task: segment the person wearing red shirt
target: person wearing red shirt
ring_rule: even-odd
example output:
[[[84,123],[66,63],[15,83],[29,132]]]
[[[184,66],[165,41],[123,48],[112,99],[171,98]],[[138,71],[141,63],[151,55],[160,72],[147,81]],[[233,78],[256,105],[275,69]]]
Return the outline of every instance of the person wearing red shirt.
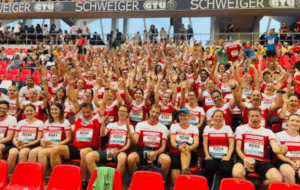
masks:
[[[292,53],[300,53],[300,47],[298,46],[298,42],[296,42],[298,41],[294,42],[293,47],[290,49],[294,52]]]
[[[86,39],[84,38],[82,38],[82,34],[80,32],[78,35],[78,39],[76,43],[78,48],[78,52],[79,54],[83,54],[83,49],[86,44]]]
[[[280,29],[279,28],[280,34],[280,39],[283,40],[281,39],[286,39],[287,38],[287,34],[285,33],[290,29],[288,28],[290,27],[286,26],[286,22],[282,22],[282,25]]]
[[[261,176],[267,178],[262,184],[267,185],[273,182],[282,182],[282,177],[278,170],[271,164],[268,162],[270,161],[267,155],[268,146],[270,145],[274,153],[283,154],[287,153],[286,147],[282,146],[278,146],[275,137],[274,133],[269,129],[267,129],[261,126],[262,112],[261,108],[255,107],[251,107],[248,111],[249,123],[239,126],[236,130],[235,136],[236,144],[236,152],[240,159],[234,166],[232,172],[232,176],[235,178],[245,179],[247,173],[253,172],[253,170]],[[249,163],[252,161],[256,162],[253,164]]]
[[[86,189],[87,185],[86,180],[87,182],[87,174],[88,168],[87,170],[86,156],[88,153],[98,149],[99,145],[100,127],[100,118],[98,115],[94,117],[93,113],[94,109],[92,102],[84,102],[80,105],[76,95],[74,92],[74,86],[75,80],[68,77],[68,83],[69,85],[67,91],[68,97],[73,104],[75,116],[75,127],[73,135],[73,141],[68,145],[59,145],[52,148],[51,154],[50,161],[52,169],[56,166],[62,164],[62,158],[67,159],[80,159],[80,165],[82,172],[82,184],[83,188],[81,189]]]

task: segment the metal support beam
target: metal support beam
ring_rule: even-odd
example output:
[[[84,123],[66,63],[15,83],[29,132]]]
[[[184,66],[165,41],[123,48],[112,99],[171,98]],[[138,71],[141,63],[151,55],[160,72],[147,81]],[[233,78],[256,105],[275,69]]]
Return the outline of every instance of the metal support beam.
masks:
[[[125,38],[128,39],[127,36],[129,29],[129,25],[130,21],[129,18],[124,18],[123,21],[123,37],[127,37]]]
[[[193,27],[191,17],[189,17],[189,24],[191,27],[192,29]],[[193,34],[192,40],[194,41],[194,36]]]
[[[111,21],[111,31],[113,31],[113,36],[116,37],[116,29],[119,29],[119,19],[115,18],[112,18]]]
[[[144,30],[148,31],[147,30],[146,21],[144,17],[143,20],[144,26]]]
[[[103,42],[107,39],[104,38],[104,33],[103,26],[102,19],[100,19],[100,25],[102,38]]]
[[[73,27],[73,21],[72,21],[69,19],[65,18],[61,18],[62,22],[63,20],[67,25],[71,27],[72,25]]]
[[[267,34],[269,32],[271,21],[273,19],[269,18],[266,30]]]

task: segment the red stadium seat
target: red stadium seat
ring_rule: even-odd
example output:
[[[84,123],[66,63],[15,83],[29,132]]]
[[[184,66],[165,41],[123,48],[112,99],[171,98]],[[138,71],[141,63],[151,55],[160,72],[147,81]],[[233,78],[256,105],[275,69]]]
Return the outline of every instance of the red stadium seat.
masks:
[[[15,189],[22,190],[26,189],[31,190],[43,190],[43,168],[42,164],[38,163],[33,163],[29,162],[27,163],[19,163],[16,168],[13,174],[10,182],[6,188],[3,190],[11,190]]]
[[[280,130],[282,129],[280,124],[273,124],[271,128],[271,130],[275,133],[282,131]]]
[[[295,62],[299,61],[299,55],[292,55],[291,58],[291,64],[294,65],[295,63]]]
[[[12,62],[13,61],[8,61],[7,66],[11,64]]]
[[[0,74],[2,74],[7,75],[8,73],[6,69],[0,69]]]
[[[13,75],[19,76],[20,74],[20,70],[18,69],[12,69],[10,72],[10,74],[15,74]]]
[[[193,167],[189,167],[189,169],[191,172],[195,172],[196,173],[197,172],[199,168],[198,163],[195,163],[197,164]]]
[[[9,74],[8,76],[7,74],[6,80],[11,80],[16,81],[17,80],[17,76],[14,74]]]
[[[219,190],[255,190],[253,183],[247,180],[231,178],[224,178],[226,179],[222,179],[221,181]]]
[[[250,173],[246,175],[248,176],[246,177],[251,178],[261,178],[261,176],[257,173]]]
[[[6,187],[8,182],[7,179],[7,162],[3,160],[0,160],[0,190],[2,190]]]
[[[14,50],[12,48],[7,48],[6,50],[10,51]]]
[[[4,80],[5,76],[5,74],[0,74],[0,80]]]
[[[18,81],[25,81],[25,78],[28,76],[26,75],[21,74],[18,79]]]
[[[5,69],[6,67],[6,61],[0,61],[0,65],[4,66],[1,68]]]
[[[14,48],[14,51],[19,51],[19,48]]]
[[[57,189],[66,190],[82,190],[81,177],[81,171],[80,167],[76,166],[68,165],[59,165],[54,168],[49,180],[46,190],[53,190]]]
[[[139,171],[135,172],[132,179],[131,184],[129,189],[132,190],[154,190],[152,189],[159,190],[164,190],[164,184],[163,177],[160,173],[147,171]],[[186,185],[186,189],[188,189]],[[187,185],[189,184],[184,184]],[[205,190],[204,188],[203,190]]]
[[[209,190],[208,184],[206,178],[202,176],[194,175],[179,175],[176,179],[174,186],[174,190],[198,190],[200,186],[201,188],[201,190]]]
[[[39,71],[38,70],[34,70],[34,71],[32,75],[39,75]]]
[[[115,169],[114,180],[113,185],[113,189],[111,190],[121,190],[123,189],[122,182],[122,175],[120,171],[121,170]],[[88,185],[87,190],[93,190],[93,185],[97,177],[97,170],[95,169],[92,174]]]
[[[41,80],[39,76],[40,75],[34,75],[32,76],[34,80],[35,85],[36,84],[41,84]]]
[[[300,190],[300,186],[296,184],[289,183],[285,183],[273,182],[275,183],[271,183],[268,188],[268,190]]]
[[[31,75],[31,70],[29,69],[25,69],[23,70],[22,70],[21,74],[28,75],[26,76]]]

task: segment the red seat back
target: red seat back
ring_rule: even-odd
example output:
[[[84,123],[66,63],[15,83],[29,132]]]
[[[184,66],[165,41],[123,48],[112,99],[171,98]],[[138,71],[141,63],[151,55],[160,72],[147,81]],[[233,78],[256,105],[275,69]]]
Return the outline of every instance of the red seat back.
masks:
[[[39,71],[38,70],[34,70],[33,75],[39,75]]]
[[[8,75],[7,74],[7,70],[5,69],[0,69],[0,74]]]
[[[36,84],[41,84],[41,81],[39,75],[34,75],[32,76],[34,80],[35,85]]]
[[[268,188],[268,190],[300,190],[300,186],[296,184],[289,183],[285,183],[273,182],[275,183],[271,183]]]
[[[0,190],[3,190],[7,185],[7,162],[3,160],[0,160]]]
[[[152,189],[159,190],[164,190],[164,186],[163,177],[160,173],[147,171],[138,171],[134,173],[130,187],[130,190],[154,190]]]
[[[31,75],[31,70],[29,69],[25,69],[23,70],[22,70],[21,74],[27,75]]]
[[[48,183],[46,190],[62,189],[65,190],[82,190],[81,177],[81,171],[80,167],[71,165],[59,165],[54,168]]]
[[[23,189],[27,188],[30,190],[43,190],[43,168],[42,164],[38,163],[33,163],[29,162],[27,163],[19,163],[16,168],[13,174],[10,182],[7,187],[7,189]]]
[[[275,133],[282,131],[281,130],[281,125],[279,124],[273,124],[271,128],[271,130]]]
[[[21,74],[18,79],[18,81],[25,81],[25,79],[27,76],[28,75]]]
[[[15,74],[9,74],[11,75],[7,75],[6,80],[12,80],[16,81],[17,77]]]
[[[115,169],[114,179],[113,186],[113,190],[121,190],[123,189],[122,182],[122,175],[120,171],[121,170]],[[87,190],[93,190],[93,185],[97,177],[97,170],[95,169],[92,174],[88,185]]]
[[[20,70],[18,69],[12,69],[10,72],[10,74],[14,74],[18,76],[20,74]]]
[[[201,188],[201,190],[209,190],[208,184],[206,178],[202,176],[194,175],[179,175],[176,179],[174,187],[174,190],[194,190],[199,189],[200,186]]]
[[[219,190],[255,190],[255,188],[251,181],[241,179],[229,178],[224,178],[226,179],[222,179],[221,181]]]

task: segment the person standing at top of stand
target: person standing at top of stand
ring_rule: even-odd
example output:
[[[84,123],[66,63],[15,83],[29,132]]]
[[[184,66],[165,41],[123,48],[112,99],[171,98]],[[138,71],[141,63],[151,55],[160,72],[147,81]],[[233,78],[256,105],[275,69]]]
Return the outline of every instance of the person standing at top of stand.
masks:
[[[231,33],[233,32],[233,26],[234,26],[231,21],[232,20],[228,20],[228,24],[225,30],[227,32],[226,37],[227,41],[232,41],[232,37]]]
[[[269,64],[269,59],[271,55],[272,57],[272,61],[275,61],[276,56],[277,58],[276,50],[276,46],[278,42],[278,36],[274,34],[275,30],[276,29],[271,29],[269,32],[269,36],[266,37],[267,50],[266,53],[266,63]]]

